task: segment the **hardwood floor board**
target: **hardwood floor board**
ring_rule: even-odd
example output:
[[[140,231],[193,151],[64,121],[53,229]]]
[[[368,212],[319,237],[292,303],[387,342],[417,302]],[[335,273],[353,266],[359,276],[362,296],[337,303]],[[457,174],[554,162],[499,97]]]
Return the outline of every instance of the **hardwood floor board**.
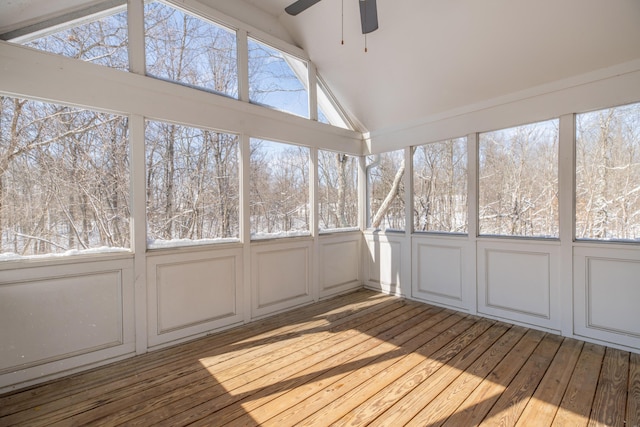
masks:
[[[543,338],[544,332],[529,330],[523,337],[497,366],[464,401],[456,411],[441,425],[449,427],[474,426],[479,425],[502,394],[507,390],[508,386]]]
[[[547,334],[543,339],[522,368],[510,383],[508,389],[504,391],[487,416],[480,425],[483,426],[494,426],[515,425],[522,412],[535,391],[537,386],[545,374],[564,338],[554,335]]]
[[[599,376],[601,369],[605,348],[595,344],[585,343],[583,347],[569,384],[566,390],[555,417],[552,425],[560,427],[565,426],[585,426],[588,424],[593,400],[597,386]]]
[[[526,332],[525,328],[513,326],[490,348],[433,400],[429,403],[412,419],[410,423],[434,427],[442,424],[460,405],[520,340]]]
[[[518,420],[516,427],[526,427],[537,424],[544,425],[551,425],[572,375],[582,348],[583,342],[571,339],[565,339],[535,392],[532,398],[527,405]]]
[[[288,334],[284,340],[274,342],[271,346],[262,346],[257,350],[251,349],[247,352],[238,354],[234,352],[232,357],[226,356],[219,360],[215,357],[206,357],[192,361],[191,369],[187,372],[176,372],[172,378],[164,377],[157,383],[133,393],[126,399],[116,399],[102,404],[96,411],[82,411],[76,418],[77,422],[82,423],[104,417],[100,412],[105,413],[107,418],[101,421],[107,423],[128,421],[135,414],[143,424],[166,415],[172,416],[180,405],[186,406],[185,410],[197,405],[198,399],[205,401],[221,395],[227,395],[229,391],[276,370],[290,362],[292,357],[301,357],[314,351],[314,345],[323,348],[329,344],[324,341],[329,337],[335,343],[346,340],[352,336],[361,337],[358,331],[363,325],[389,327],[389,322],[396,318],[402,319],[402,316],[410,316],[426,307],[414,304],[393,304],[380,308],[379,312],[368,313],[363,316],[355,313],[350,317],[343,317],[324,328],[315,328],[312,334],[306,328],[303,334]],[[215,367],[216,378],[212,379],[211,367]],[[137,423],[130,420],[132,425]]]
[[[357,390],[360,385],[371,378],[377,377],[377,373],[382,371],[394,361],[383,361],[379,360],[374,364],[369,364],[341,379],[341,381],[320,389],[313,388],[315,393],[311,396],[266,421],[264,426],[294,426],[336,401],[342,399],[348,399],[350,394],[357,394]],[[419,353],[422,357],[412,354],[412,359],[419,363],[425,358],[440,351],[457,337],[465,332],[475,321],[459,314],[455,314],[434,327],[425,336],[426,342],[413,353]]]
[[[501,337],[509,330],[508,326],[503,324],[492,325],[492,326],[463,348],[447,363],[439,366],[437,370],[418,382],[410,391],[398,399],[396,403],[389,407],[370,424],[373,426],[398,425],[407,425],[423,407],[434,399],[446,388],[466,369],[470,366]]]
[[[367,380],[356,388],[332,402],[311,416],[298,424],[302,426],[312,426],[324,422],[333,423],[376,393],[380,388],[390,384],[401,376],[408,382],[416,385],[430,376],[445,364],[455,358],[472,342],[492,325],[491,321],[484,319],[469,319],[474,323],[467,328],[445,347],[431,357],[426,357],[419,352],[415,352],[420,356],[419,363],[406,373],[398,372],[392,369],[386,369],[374,377],[365,379]]]
[[[418,425],[422,427],[495,425],[514,426],[600,426],[640,427],[640,355],[558,336],[421,303],[363,290],[323,301],[185,343],[0,396],[0,426],[235,426]]]
[[[323,360],[342,354],[355,346],[355,353],[362,354],[364,348],[380,346],[388,335],[394,335],[409,319],[421,318],[420,313],[430,314],[424,308],[416,307],[401,314],[390,313],[389,318],[381,318],[363,328],[362,332],[349,340],[342,340],[342,345],[329,341],[322,343],[304,352],[295,352],[277,361],[272,365],[261,368],[257,375],[251,375],[251,372],[227,381],[218,374],[215,379],[228,392],[214,397],[209,396],[208,391],[189,399],[188,404],[192,405],[188,410],[179,413],[173,408],[168,408],[168,412],[174,414],[166,419],[157,419],[159,425],[181,425],[188,422],[196,422],[214,413],[217,422],[221,417],[216,413],[232,405],[241,405],[242,400],[249,399],[257,393],[275,384],[282,386],[290,387],[293,382],[290,378],[306,368]],[[154,417],[159,417],[158,413],[154,411]],[[336,336],[331,339],[336,340],[340,338]]]
[[[628,384],[629,362],[629,353],[618,349],[607,348],[605,352],[597,388],[592,406],[591,417],[588,425],[591,427],[610,426],[623,426],[625,423],[625,418]]]
[[[216,421],[231,422],[230,425],[243,425],[247,420],[247,411],[251,414],[250,418],[261,423],[288,408],[298,403],[320,389],[341,380],[352,372],[371,363],[381,363],[380,357],[371,362],[374,355],[373,346],[360,353],[356,351],[338,354],[333,358],[325,359],[296,374],[295,378],[264,388],[257,393],[249,397],[246,402],[238,402],[241,406],[232,406],[225,408],[212,416]],[[415,342],[422,343],[438,334],[431,329],[436,325],[446,320],[460,318],[448,310],[443,310],[424,319],[414,318],[411,322],[402,326],[400,333],[389,338],[382,347],[380,343],[376,345],[378,352],[386,358],[397,358],[402,357],[417,348]],[[382,353],[388,344],[401,346],[393,350]],[[341,361],[348,359],[348,363]],[[353,385],[353,380],[348,382]]]
[[[629,383],[626,416],[626,423],[627,427],[640,427],[640,354],[636,353],[630,353]]]

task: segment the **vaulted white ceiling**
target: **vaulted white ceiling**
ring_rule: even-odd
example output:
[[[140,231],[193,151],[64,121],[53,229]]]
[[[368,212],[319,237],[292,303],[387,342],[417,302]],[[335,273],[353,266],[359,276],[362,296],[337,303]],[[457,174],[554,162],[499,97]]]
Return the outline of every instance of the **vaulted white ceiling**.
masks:
[[[369,52],[365,52],[365,39],[360,32],[358,0],[323,0],[296,17],[288,16],[283,9],[294,0],[199,0],[227,15],[284,39],[304,49],[343,106],[372,133],[411,126],[438,115],[539,86],[623,64],[640,60],[640,0],[377,0],[380,28],[366,38]],[[0,30],[14,29],[21,22],[31,22],[43,15],[97,1],[77,0],[3,0],[0,4]]]

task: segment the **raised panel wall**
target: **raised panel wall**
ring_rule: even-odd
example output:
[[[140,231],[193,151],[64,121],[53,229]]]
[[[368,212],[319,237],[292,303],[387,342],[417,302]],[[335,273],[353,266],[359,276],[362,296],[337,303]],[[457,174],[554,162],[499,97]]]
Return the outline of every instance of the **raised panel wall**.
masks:
[[[480,313],[550,329],[560,330],[559,295],[559,246],[551,244],[478,242],[478,312]]]
[[[437,236],[426,235],[422,236],[414,235],[412,239],[412,297],[429,302],[448,305],[459,309],[468,310],[472,304],[468,296],[468,288],[475,285],[468,283],[470,263],[473,258],[469,253],[469,243],[467,237],[451,238],[445,238]],[[473,270],[470,277],[473,277]]]
[[[365,234],[366,250],[365,255],[365,283],[368,288],[379,290],[386,293],[408,296],[409,292],[403,291],[403,287],[409,284],[411,258],[410,257],[410,244],[406,243],[406,238],[404,234],[395,234],[391,233],[383,234],[374,233],[372,234]]]
[[[574,331],[577,335],[611,342],[622,345],[640,348],[640,251],[599,247],[577,247],[574,251]]]
[[[241,302],[242,288],[242,249],[216,248],[204,252],[168,253],[148,257],[149,305],[149,345],[153,346],[179,340],[240,322],[242,318]]]
[[[10,384],[29,381],[40,377],[130,353],[134,350],[133,311],[133,277],[131,260],[126,260],[70,264],[46,268],[4,270],[0,282],[0,349],[0,389]]]
[[[310,258],[312,242],[306,239],[299,241],[283,241],[263,242],[252,246],[251,257],[252,307],[252,317],[255,318],[270,314],[312,301],[311,288],[311,267]]]
[[[361,255],[360,251],[361,233],[344,233],[335,235],[323,236],[319,237],[319,260],[318,264],[319,276],[319,291],[321,297],[325,297],[357,288],[361,286],[360,275],[360,263]]]

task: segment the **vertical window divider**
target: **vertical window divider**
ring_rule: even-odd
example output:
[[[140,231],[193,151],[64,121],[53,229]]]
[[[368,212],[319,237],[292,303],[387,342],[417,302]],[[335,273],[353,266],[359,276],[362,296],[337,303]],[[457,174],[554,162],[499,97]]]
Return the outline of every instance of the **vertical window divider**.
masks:
[[[468,196],[468,205],[467,209],[468,221],[468,233],[469,239],[475,241],[478,235],[479,191],[478,193],[479,173],[478,174],[479,166],[478,156],[479,144],[479,133],[471,133],[467,135],[467,156]]]
[[[309,114],[309,119],[313,121],[318,121],[318,105],[317,82],[317,69],[315,65],[312,61],[307,61],[308,79],[307,77],[308,85],[308,92]]]
[[[412,155],[414,150],[412,146],[407,146],[404,151],[405,172],[403,177],[405,189],[404,198],[405,196],[405,235],[410,237],[413,232],[413,164]]]
[[[237,65],[238,77],[238,99],[244,102],[249,102],[249,86],[248,55],[249,55],[248,48],[248,32],[243,29],[238,29],[236,32]]]
[[[127,5],[128,50],[129,64],[129,72],[145,76],[146,71],[145,56],[145,34],[144,11],[144,0],[128,0]]]

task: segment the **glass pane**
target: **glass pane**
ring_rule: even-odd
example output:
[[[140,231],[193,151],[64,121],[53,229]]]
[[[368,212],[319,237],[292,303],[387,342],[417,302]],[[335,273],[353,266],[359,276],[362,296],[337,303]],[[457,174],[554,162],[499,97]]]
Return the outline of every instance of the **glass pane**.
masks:
[[[310,235],[309,176],[309,148],[251,138],[250,171],[250,199],[251,239],[260,239],[306,235]]]
[[[346,129],[350,129],[341,113],[340,113],[335,101],[324,85],[319,82],[317,85],[318,111],[318,121]]]
[[[236,98],[238,91],[236,35],[233,31],[160,2],[145,3],[145,33],[146,67],[148,75],[204,89]]]
[[[338,229],[356,229],[358,224],[358,198],[357,194],[358,168],[358,158],[344,154],[320,150],[318,151],[319,176],[319,231],[329,232]]]
[[[576,237],[587,239],[616,240],[640,240],[640,103],[610,109],[576,115]]]
[[[403,180],[405,170],[404,149],[381,154],[377,156],[368,156],[368,175],[369,213],[369,224],[371,228],[385,230],[397,230],[401,231],[405,229],[405,192]]]
[[[251,102],[280,110],[289,113],[308,118],[309,117],[307,71],[307,63],[250,38],[248,43],[249,53],[249,94]]]
[[[147,197],[147,236],[149,248],[238,241],[239,231],[239,193],[238,136],[190,127],[148,120],[146,128]]]
[[[480,134],[479,145],[479,229],[481,235],[492,235],[539,237],[558,237],[558,120],[548,121]]]
[[[75,26],[71,23],[69,28],[41,37],[24,42],[24,45],[45,51],[102,65],[122,70],[128,70],[128,49],[127,16],[126,11],[108,16],[101,16],[95,20]]]
[[[0,97],[0,225],[0,260],[47,254],[70,255],[81,253],[129,250],[130,245],[129,219],[130,215],[129,148],[126,117],[40,102],[4,97]]]
[[[460,138],[416,147],[413,154],[414,176],[414,231],[427,231],[461,233],[466,233],[468,224],[467,215],[467,138]]]

